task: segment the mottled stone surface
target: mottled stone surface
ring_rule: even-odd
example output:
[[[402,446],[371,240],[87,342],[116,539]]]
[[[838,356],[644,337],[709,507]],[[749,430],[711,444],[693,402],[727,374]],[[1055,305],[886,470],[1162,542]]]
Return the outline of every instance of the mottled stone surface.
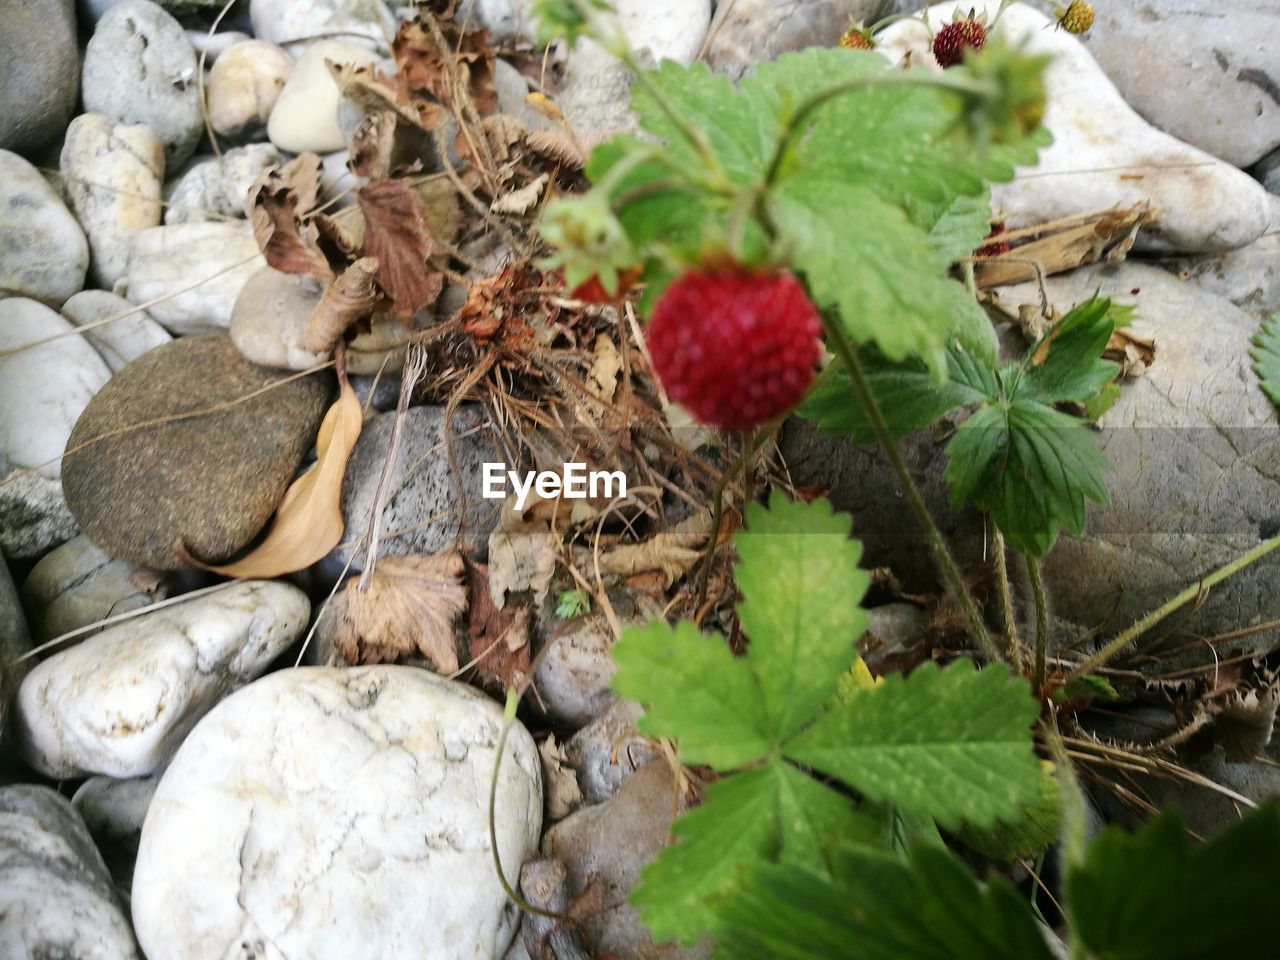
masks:
[[[781,54],[814,46],[834,46],[843,32],[855,21],[873,22],[881,0],[735,0],[718,5],[707,39],[705,59],[712,69],[736,79],[753,70],[756,64],[775,59]]]
[[[79,83],[79,52],[76,41],[75,0],[8,0],[0,5],[0,149],[29,154],[55,141],[63,131],[75,107]]]
[[[17,154],[0,149],[0,295],[30,297],[56,307],[83,287],[89,260],[89,247],[81,227],[58,195],[33,166]]]
[[[136,308],[134,304],[120,296],[101,290],[85,290],[71,297],[59,311],[77,327],[89,327],[82,336],[97,350],[113,373],[117,372],[133,360],[173,339],[171,335],[151,317],[147,311]],[[110,322],[94,325],[109,318]]]
[[[383,666],[367,668],[300,668],[273,673],[227,698],[194,729],[164,774],[144,824],[133,889],[133,917],[140,942],[149,960],[223,960],[229,944],[244,943],[247,954],[353,960],[414,956],[443,960],[501,957],[519,919],[494,875],[486,803],[503,710],[472,688],[412,667]],[[499,852],[508,877],[536,850],[543,811],[538,751],[527,731],[517,721],[508,739],[499,779],[495,819]]]
[[[2,551],[0,551],[0,746],[7,747],[7,723],[9,702],[16,690],[17,686],[29,667],[27,663],[9,665],[12,661],[28,652],[31,645],[30,635],[21,603]]]
[[[212,221],[232,217],[245,217],[249,190],[260,175],[268,169],[281,163],[281,158],[275,147],[267,142],[224,150],[222,156],[197,155],[176,173],[165,189],[166,208],[164,218],[166,224]]]
[[[114,880],[124,891],[130,888],[143,822],[158,783],[158,776],[120,780],[99,775],[85,780],[72,797],[72,803],[83,819]]]
[[[266,123],[294,64],[293,57],[281,48],[261,40],[245,40],[233,45],[218,57],[208,77],[207,98],[210,123],[219,135],[239,138],[257,135],[265,131]]]
[[[314,439],[329,396],[331,377],[319,373],[270,390],[221,411],[136,429],[96,442],[64,460],[63,483],[69,505],[85,534],[114,558],[164,570],[183,566],[173,550],[181,539],[193,555],[209,562],[223,561],[247,544],[268,520]],[[182,338],[146,354],[117,374],[81,415],[69,442],[72,448],[113,431],[161,418],[190,413],[241,398],[274,382],[281,375],[245,361],[225,334]]]
[[[13,559],[36,557],[76,535],[78,528],[66,504],[59,479],[51,479],[26,468],[16,467],[0,453],[0,552]]]
[[[36,769],[56,780],[95,774],[126,778],[150,775],[169,759],[191,727],[224,696],[259,676],[306,627],[311,608],[305,593],[287,584],[268,581],[243,581],[219,591],[111,627],[41,662],[23,680],[15,706],[15,729],[21,754]]]

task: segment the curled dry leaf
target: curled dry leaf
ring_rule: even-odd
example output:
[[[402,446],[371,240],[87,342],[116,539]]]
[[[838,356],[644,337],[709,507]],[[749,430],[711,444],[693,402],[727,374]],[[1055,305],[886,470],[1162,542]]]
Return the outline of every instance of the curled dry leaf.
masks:
[[[352,135],[349,151],[348,168],[357,175],[366,178],[383,178],[389,175],[397,125],[396,113],[386,109],[366,115]]]
[[[522,188],[496,198],[491,205],[491,211],[499,214],[522,215],[526,213],[538,203],[550,179],[548,174],[542,174]]]
[[[703,509],[668,530],[638,544],[625,544],[614,548],[600,558],[600,572],[628,576],[649,571],[657,571],[663,575],[668,587],[692,568],[702,556],[702,548],[711,534],[711,512]]]
[[[586,384],[587,390],[597,397],[607,402],[611,402],[616,391],[618,383],[618,377],[623,368],[622,357],[610,337],[603,334],[599,334],[594,345],[594,358]]]
[[[320,195],[322,187],[323,162],[321,157],[314,152],[303,152],[282,166],[276,175],[280,183],[292,192],[297,201],[297,211],[302,215],[314,209]]]
[[[365,221],[362,256],[378,258],[378,285],[393,303],[391,313],[407,326],[416,312],[436,299],[443,289],[443,275],[426,267],[427,258],[438,251],[427,226],[419,199],[410,182],[404,178],[373,182],[361,187],[357,194],[357,200]]]
[[[573,767],[562,744],[557,741],[553,733],[539,745],[547,803],[547,813],[550,820],[561,820],[582,805],[584,798]]]
[[[414,105],[418,109],[424,129],[435,129],[446,111],[458,113],[469,102],[480,115],[492,114],[498,103],[494,84],[495,55],[485,30],[464,30],[450,17],[442,17],[438,25],[447,49],[441,49],[430,29],[421,22],[410,20],[402,22],[392,45],[392,55],[397,65],[396,84],[400,102]]]
[[[502,609],[496,607],[491,597],[488,569],[485,565],[467,563],[467,580],[470,602],[469,633],[469,655],[482,682],[504,688],[523,689],[530,677],[530,657],[528,637],[530,617],[529,608],[524,606]]]
[[[269,266],[286,273],[308,275],[321,280],[330,280],[334,275],[329,262],[317,245],[317,229],[311,224],[298,220],[299,200],[293,190],[282,181],[278,173],[268,170],[250,189],[248,203],[249,215],[255,239]]]
[[[344,530],[341,497],[347,463],[361,431],[363,420],[362,407],[350,385],[344,380],[339,398],[326,414],[317,435],[317,462],[289,487],[277,509],[274,521],[265,539],[245,557],[231,564],[212,566],[193,558],[180,542],[176,552],[184,561],[208,571],[235,578],[269,579],[306,568],[326,556],[340,541]]]
[[[555,567],[559,543],[547,525],[542,523],[520,523],[494,532],[489,538],[489,592],[494,605],[500,609],[504,606],[507,592],[532,591],[536,602],[540,602],[546,595]]]
[[[1264,688],[1232,692],[1211,709],[1215,717],[1214,729],[1215,739],[1222,747],[1228,759],[1234,762],[1252,760],[1262,755],[1271,740],[1280,698],[1280,692],[1273,684]]]
[[[364,257],[352,264],[325,289],[299,339],[299,348],[314,353],[325,354],[330,352],[350,327],[366,317],[381,299],[381,293],[375,281],[379,266],[378,259],[371,257]]]
[[[368,664],[393,661],[417,649],[441,674],[451,674],[460,669],[453,625],[467,608],[467,592],[462,580],[464,561],[456,551],[432,555],[393,556],[380,559],[361,589],[361,577],[350,580],[334,599],[334,644],[348,663]]]
[[[339,64],[326,60],[326,65],[343,98],[351,103],[367,115],[389,110],[412,124],[417,124],[417,113],[399,103],[393,82],[377,71],[373,65]]]

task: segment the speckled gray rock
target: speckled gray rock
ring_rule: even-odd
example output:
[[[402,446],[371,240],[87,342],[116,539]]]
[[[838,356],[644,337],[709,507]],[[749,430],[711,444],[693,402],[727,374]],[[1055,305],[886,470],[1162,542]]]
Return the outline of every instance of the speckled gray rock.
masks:
[[[4,917],[3,938],[5,956],[20,960],[73,957],[77,960],[137,960],[138,954],[130,928],[116,895],[106,867],[78,813],[66,799],[45,786],[15,785],[0,788],[0,916]]]
[[[11,661],[27,653],[31,646],[31,639],[22,606],[4,555],[0,551],[0,745],[7,747],[7,721],[10,701],[16,690],[18,684],[31,665],[27,662],[10,665]]]
[[[388,476],[389,492],[383,512],[379,548],[379,556],[437,552],[454,545],[461,517],[459,486],[468,494],[468,516],[464,539],[470,544],[483,544],[496,526],[500,501],[481,500],[483,462],[503,459],[492,428],[481,407],[461,407],[453,422],[454,449],[462,476],[453,478],[444,432],[444,412],[442,407],[420,406],[407,410],[401,434],[400,456]],[[338,573],[370,524],[378,484],[388,452],[395,413],[386,413],[367,423],[349,461],[343,493],[343,508],[346,525],[344,540],[324,563]],[[364,550],[356,550],[352,570],[362,570]]]
[[[165,144],[166,163],[171,169],[180,166],[194,151],[203,129],[196,78],[197,62],[193,48],[180,24],[168,13],[150,0],[123,0],[102,15],[85,50],[82,80],[83,98],[86,109],[125,123],[149,125]]]
[[[166,206],[164,221],[166,225],[245,216],[248,191],[262,172],[281,162],[280,154],[272,144],[260,143],[226,150],[220,158],[215,156],[197,156],[173,176],[164,191]]]
[[[1237,167],[1248,167],[1280,144],[1280,47],[1274,39],[1280,32],[1280,5],[1247,0],[1179,0],[1178,4],[1095,3],[1095,25],[1084,39],[1088,48],[1131,107],[1156,127]],[[1159,56],[1134,56],[1137,50],[1161,51]]]
[[[294,64],[294,58],[282,48],[264,41],[251,39],[235,44],[220,56],[210,72],[206,86],[210,122],[217,134],[236,138],[253,136],[265,132],[267,121]]]
[[[62,495],[61,482],[13,465],[0,454],[0,552],[14,559],[25,559],[39,556],[76,535],[78,528]]]
[[[128,260],[128,238],[134,232],[159,225],[161,217],[161,186],[165,171],[164,144],[148,125],[119,123],[102,114],[88,113],[75,118],[69,127],[61,155],[61,168],[71,205],[88,238],[91,253],[90,276],[97,285],[109,289],[125,274]]]
[[[89,260],[89,247],[81,227],[58,195],[32,165],[15,153],[0,149],[0,293],[13,296],[26,296],[57,306],[83,287]]]
[[[175,335],[184,335],[222,330],[229,326],[233,304],[246,281],[265,264],[247,220],[180,224],[150,228],[131,237],[128,269],[121,293],[137,304],[167,297],[148,308],[150,315]]]
[[[1011,183],[993,185],[992,205],[1012,229],[1067,216],[1146,201],[1159,212],[1159,220],[1143,228],[1136,241],[1137,250],[1192,253],[1227,250],[1253,243],[1269,225],[1265,190],[1247,174],[1149,125],[1129,106],[1079,39],[1065,31],[1052,29],[1053,19],[1021,3],[1006,9],[999,26],[1011,42],[1027,42],[1029,52],[1053,57],[1043,77],[1047,100],[1044,122],[1055,142],[1041,152],[1033,175],[1016,177]],[[916,62],[930,62],[929,36],[920,20],[905,20],[886,28],[879,50],[896,61],[909,53]],[[951,0],[930,8],[930,22],[936,30],[956,10],[974,7],[994,17],[999,0]]]
[[[772,60],[783,53],[815,46],[833,46],[854,20],[872,21],[880,4],[880,0],[735,0],[719,4],[708,35],[705,59],[712,69],[736,79],[751,71],[757,63]]]
[[[330,34],[347,34],[368,38],[369,46],[386,46],[395,33],[395,21],[383,0],[250,0],[250,13],[255,35],[258,39],[278,44]]]
[[[578,731],[565,745],[568,758],[575,768],[578,784],[587,803],[600,803],[611,798],[625,781],[646,764],[663,756],[651,739],[638,733],[635,725],[643,713],[643,707],[632,701],[617,698],[605,712]]]
[[[45,555],[29,573],[21,588],[24,601],[32,616],[32,629],[38,643],[107,618],[143,607],[165,596],[163,582],[153,571],[122,561],[112,560],[86,537],[78,536]]]
[[[547,641],[549,648],[538,667],[535,678],[540,697],[551,717],[574,726],[582,726],[604,713],[617,696],[610,690],[610,682],[617,669],[610,652],[616,639],[604,614],[592,614],[559,623]]]
[[[71,802],[83,819],[114,880],[124,891],[130,888],[143,822],[159,780],[158,776],[122,780],[99,776],[87,779],[76,791]]]
[[[108,628],[41,662],[22,681],[14,707],[14,726],[20,751],[30,766],[57,780],[94,774],[125,778],[151,775],[170,758],[192,726],[222,698],[259,676],[305,630],[310,614],[309,600],[297,587],[275,581],[241,581],[217,591]]]
[[[465,0],[464,8],[474,24],[489,31],[492,41],[499,43],[520,39],[532,40],[534,36],[532,0]]]
[[[56,480],[61,474],[60,458],[77,419],[95,394],[109,379],[112,374],[98,353],[81,336],[64,336],[76,328],[51,308],[28,298],[0,299],[0,352],[27,347],[19,352],[0,358],[0,453],[16,466],[37,468],[42,476]],[[39,342],[51,337],[61,337],[49,342]]]
[[[313,442],[333,383],[328,374],[317,374],[272,389],[222,411],[123,433],[90,445],[64,461],[63,484],[67,500],[84,533],[112,557],[155,568],[176,569],[183,565],[173,551],[181,539],[193,555],[211,563],[225,560],[253,539],[269,518]],[[224,334],[181,338],[148,353],[117,374],[81,415],[69,442],[73,446],[122,427],[237,400],[280,379],[279,374],[246,362]]]
[[[0,149],[29,154],[55,141],[64,129],[75,107],[79,80],[79,52],[76,41],[76,21],[73,0],[8,0],[0,5]]]
[[[500,706],[472,688],[412,667],[382,666],[366,668],[303,668],[273,673],[222,701],[191,733],[162,777],[145,822],[133,885],[133,916],[140,943],[150,960],[223,960],[229,943],[246,943],[245,954],[311,957],[320,960],[371,960],[410,955],[442,960],[478,960],[502,956],[520,917],[494,876],[486,799],[503,715]],[[495,820],[500,861],[511,878],[537,847],[543,803],[538,751],[527,731],[517,722],[511,732],[498,783]]]
[[[644,867],[667,845],[673,817],[687,807],[667,762],[648,763],[631,776],[608,802],[582,808],[548,830],[541,847],[544,855],[561,861],[568,869],[570,898],[578,896],[593,882],[602,885],[603,902],[612,906],[585,920],[580,929],[592,956],[608,954],[623,958],[662,957],[672,960],[704,960],[712,955],[708,943],[691,948],[654,944],[634,907],[626,902]]]
[[[85,290],[71,297],[61,308],[61,314],[78,327],[85,327],[109,318],[116,318],[109,322],[85,331],[83,335],[101,355],[112,372],[117,372],[134,359],[172,340],[172,336],[144,310],[139,310],[128,300],[103,290]]]

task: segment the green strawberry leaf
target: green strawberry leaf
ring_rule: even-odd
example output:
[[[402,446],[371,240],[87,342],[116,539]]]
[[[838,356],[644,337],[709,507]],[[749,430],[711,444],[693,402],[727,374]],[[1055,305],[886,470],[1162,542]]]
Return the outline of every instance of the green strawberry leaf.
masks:
[[[901,960],[1052,960],[1043,931],[1024,899],[1001,877],[984,886],[977,883],[964,865],[943,848],[915,844],[906,860],[851,844],[836,851],[834,873],[827,877],[795,864],[758,866],[715,906],[714,935],[720,947],[716,956],[733,960]]]
[[[1275,878],[1280,856],[1280,809],[1273,805],[1252,812],[1202,846],[1192,849],[1179,816],[1169,813],[1130,836],[1113,826],[1094,841],[1082,866],[1069,872],[1066,882],[1068,910],[1076,932],[1096,960],[1202,960],[1266,955],[1280,939],[1280,912],[1275,909]]]
[[[965,823],[956,832],[956,838],[968,848],[991,859],[1007,861],[1036,857],[1043,853],[1058,839],[1062,825],[1062,791],[1052,771],[1052,764],[1043,761],[1040,798],[1036,803],[1024,808],[1018,819],[1009,823],[998,823],[986,829]]]
[[[985,406],[961,425],[947,448],[948,464],[944,475],[951,484],[952,504],[971,503],[990,515],[1015,550],[1040,557],[1052,547],[1061,529],[1080,536],[1085,526],[1085,499],[1105,505],[1109,500],[1102,474],[1110,465],[1098,448],[1095,437],[1077,419],[1033,400],[1016,399],[1002,406]]]
[[[1254,369],[1262,388],[1276,406],[1280,409],[1280,313],[1273,313],[1264,323],[1255,337],[1251,355],[1254,361]]]
[[[1076,307],[1054,325],[1050,333],[1028,352],[1023,374],[1014,393],[1017,397],[1037,400],[1048,404],[1090,400],[1112,383],[1120,370],[1117,364],[1099,359],[1104,351],[1114,329],[1114,321],[1111,315],[1111,303],[1108,299],[1094,297]],[[1032,360],[1041,350],[1045,351],[1043,361],[1036,365]]]
[[[912,197],[907,197],[906,208],[912,221],[925,231],[932,245],[945,262],[955,262],[970,256],[983,242],[990,230],[990,192],[985,190],[979,195],[958,194],[940,203],[930,204]]]
[[[843,780],[874,800],[889,801],[905,810],[928,815],[948,829],[966,821],[981,826],[1018,817],[1024,808],[1039,801],[1041,773],[1028,730],[1040,711],[1023,679],[1011,680],[1005,665],[994,665],[975,672],[969,660],[958,661],[942,672],[927,664],[906,677],[889,675],[884,682],[839,706],[782,746],[786,757]]]
[[[689,945],[701,938],[713,921],[709,903],[733,890],[742,879],[743,867],[780,860],[805,864],[816,871],[825,863],[837,839],[874,843],[881,839],[875,822],[855,811],[850,800],[782,762],[773,762],[714,783],[707,788],[703,803],[682,815],[672,827],[677,842],[663,850],[644,870],[628,901],[640,911],[655,941],[675,939]]]

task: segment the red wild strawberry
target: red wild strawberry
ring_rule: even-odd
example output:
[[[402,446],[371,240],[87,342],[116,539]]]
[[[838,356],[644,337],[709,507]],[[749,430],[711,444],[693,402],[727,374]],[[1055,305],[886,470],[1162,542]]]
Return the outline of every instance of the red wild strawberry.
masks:
[[[967,50],[980,50],[985,44],[987,37],[986,25],[971,12],[969,16],[946,25],[936,35],[933,42],[932,51],[939,65],[946,69],[959,65],[963,60]]]
[[[815,365],[820,353],[820,323],[817,311],[794,275],[783,272],[751,272],[741,266],[704,272],[688,271],[665,291],[654,310],[646,340],[655,370],[671,399],[688,409],[701,422],[729,430],[761,425],[781,415],[799,403],[813,379]]]
[[[977,249],[974,255],[978,257],[994,257],[1009,252],[1013,247],[1006,241],[997,241],[995,242],[987,243]],[[1007,232],[1007,228],[1001,220],[991,224],[989,233],[985,239],[991,240]]]

